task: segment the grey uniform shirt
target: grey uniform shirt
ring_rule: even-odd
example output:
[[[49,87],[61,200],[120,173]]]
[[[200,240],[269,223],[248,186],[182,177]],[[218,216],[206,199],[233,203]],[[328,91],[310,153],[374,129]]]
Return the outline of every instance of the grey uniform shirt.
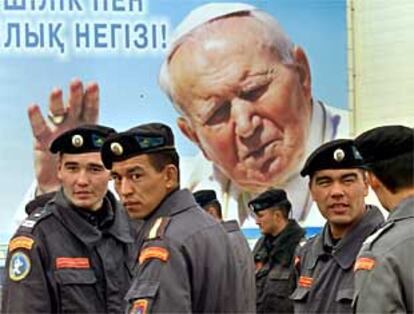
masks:
[[[355,283],[356,287],[354,303],[356,313],[414,313],[414,197],[410,197],[402,201],[390,214],[384,226],[380,230],[365,241],[360,253],[355,267],[356,273]]]
[[[104,204],[100,211],[106,211],[104,217],[98,221],[96,215],[89,215],[72,206],[60,190],[54,198],[43,207],[37,208],[22,224],[10,242],[6,266],[8,272],[3,292],[2,313],[121,313],[125,306],[124,297],[132,281],[136,252],[131,234],[131,225],[126,212],[109,192],[104,199]]]
[[[367,206],[368,209],[366,213],[354,228],[349,232],[338,243],[334,244],[330,235],[328,224],[325,225],[322,233],[307,241],[305,245],[299,249],[299,253],[296,259],[297,279],[297,286],[291,297],[294,301],[294,305],[295,313],[352,313],[352,309],[351,305],[354,292],[354,278],[353,267],[355,260],[364,240],[381,226],[384,219],[379,209],[373,206]]]
[[[228,221],[223,221],[222,224],[227,233],[230,240],[230,243],[236,258],[236,263],[235,267],[238,267],[242,282],[242,290],[244,293],[243,306],[246,313],[254,313],[256,310],[256,296],[255,273],[254,259],[248,243],[245,237],[241,231],[238,222],[235,220],[230,220]]]
[[[154,212],[152,216],[145,221],[143,228],[144,240],[140,252],[137,274],[126,296],[128,302],[127,313],[210,313],[239,312],[243,310],[241,280],[227,234],[220,223],[216,221],[196,204],[192,194],[187,190],[177,190],[168,195]]]
[[[298,244],[304,237],[305,232],[295,220],[290,219],[287,225],[276,237],[268,236],[261,237],[256,244],[253,252],[256,265],[257,313],[293,313],[293,302],[288,298],[295,287],[294,253]]]

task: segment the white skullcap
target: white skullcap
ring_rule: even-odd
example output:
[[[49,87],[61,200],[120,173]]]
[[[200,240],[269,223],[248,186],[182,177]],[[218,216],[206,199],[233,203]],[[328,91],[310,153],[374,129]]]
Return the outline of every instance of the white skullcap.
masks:
[[[183,38],[196,28],[208,22],[218,18],[237,13],[245,12],[249,12],[258,9],[252,5],[241,3],[210,3],[196,8],[189,13],[175,29],[170,39],[169,48],[167,54],[167,60],[169,59],[170,55],[181,42]]]

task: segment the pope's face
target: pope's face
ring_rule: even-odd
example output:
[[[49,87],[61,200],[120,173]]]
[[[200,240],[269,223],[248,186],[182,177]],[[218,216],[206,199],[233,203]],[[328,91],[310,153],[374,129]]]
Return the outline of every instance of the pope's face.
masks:
[[[234,183],[245,190],[258,191],[269,186],[283,183],[299,169],[304,158],[305,146],[310,119],[311,105],[309,68],[302,50],[293,53],[294,62],[287,65],[282,63],[277,53],[262,42],[258,34],[257,26],[239,17],[216,21],[217,30],[212,29],[198,40],[187,40],[177,50],[171,59],[169,68],[174,88],[174,99],[186,115],[178,120],[179,127],[187,137],[199,145],[206,157],[210,160]]]

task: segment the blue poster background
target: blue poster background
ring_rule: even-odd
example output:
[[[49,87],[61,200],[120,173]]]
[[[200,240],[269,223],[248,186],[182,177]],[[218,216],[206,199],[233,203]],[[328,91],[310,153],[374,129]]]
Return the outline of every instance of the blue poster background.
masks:
[[[162,121],[172,126],[177,137],[178,150],[182,156],[192,156],[198,153],[198,148],[182,136],[175,123],[177,114],[167,98],[160,90],[157,83],[158,71],[164,56],[169,37],[174,27],[191,9],[210,1],[188,0],[97,1],[93,0],[63,1],[65,7],[59,7],[61,1],[1,0],[0,5],[0,170],[2,176],[0,183],[0,242],[5,243],[13,230],[11,222],[15,211],[33,180],[32,136],[27,115],[27,106],[31,103],[39,103],[44,114],[47,110],[48,93],[55,87],[61,87],[65,92],[71,79],[78,78],[85,82],[98,81],[100,88],[100,122],[121,130],[143,122]],[[345,0],[260,0],[256,1],[244,1],[265,10],[276,18],[293,41],[303,47],[308,55],[312,71],[312,84],[313,94],[331,105],[343,109],[347,109],[346,10]],[[76,39],[72,33],[76,24],[91,29],[97,25],[98,32],[108,33],[111,25],[121,25],[123,29],[116,33],[122,43],[112,48],[109,38],[91,37],[90,47],[75,49]],[[39,30],[41,26],[57,31],[52,46],[45,43],[44,47],[32,47],[24,44],[25,36],[20,36],[20,48],[17,43],[16,28],[24,34],[26,25],[31,30]],[[139,31],[146,31],[147,41],[140,41],[140,48],[127,49],[125,41],[126,24],[132,27],[141,24]],[[29,8],[33,3],[38,5],[43,2],[47,5],[44,10]],[[58,44],[58,34],[65,45],[63,54]],[[93,3],[100,7],[93,10]],[[83,10],[79,11],[76,5],[80,5]],[[10,10],[10,5],[14,6],[15,10]],[[85,36],[78,39],[85,41]],[[69,2],[74,6],[69,8]]]

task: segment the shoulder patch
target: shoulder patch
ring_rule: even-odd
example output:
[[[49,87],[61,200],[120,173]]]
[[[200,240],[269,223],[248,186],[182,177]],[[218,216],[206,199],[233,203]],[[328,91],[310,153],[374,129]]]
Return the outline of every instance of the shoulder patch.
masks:
[[[13,254],[10,259],[8,272],[9,276],[9,278],[13,281],[20,281],[27,277],[27,276],[30,272],[31,268],[31,262],[29,257],[26,253],[19,251],[18,251],[14,253]]]
[[[354,267],[354,272],[358,271],[359,270],[372,270],[375,266],[376,262],[375,259],[367,257],[358,257],[356,261]]]
[[[17,249],[24,249],[31,250],[32,247],[34,243],[34,239],[31,238],[26,236],[17,236],[10,241],[8,249],[10,253],[11,252]]]
[[[134,301],[132,305],[131,309],[129,312],[129,314],[145,314],[147,313],[148,305],[148,300],[144,299],[139,299],[135,301]]]
[[[170,217],[160,217],[155,220],[155,221],[150,230],[146,238],[146,240],[162,239],[168,225],[171,219]]]
[[[310,288],[312,286],[313,282],[313,278],[308,276],[300,276],[298,282],[298,286],[306,288]]]
[[[150,259],[158,259],[164,262],[168,261],[169,256],[169,252],[166,248],[154,246],[150,247],[148,247],[144,249],[140,252],[139,259],[139,264],[141,264],[147,260]]]

